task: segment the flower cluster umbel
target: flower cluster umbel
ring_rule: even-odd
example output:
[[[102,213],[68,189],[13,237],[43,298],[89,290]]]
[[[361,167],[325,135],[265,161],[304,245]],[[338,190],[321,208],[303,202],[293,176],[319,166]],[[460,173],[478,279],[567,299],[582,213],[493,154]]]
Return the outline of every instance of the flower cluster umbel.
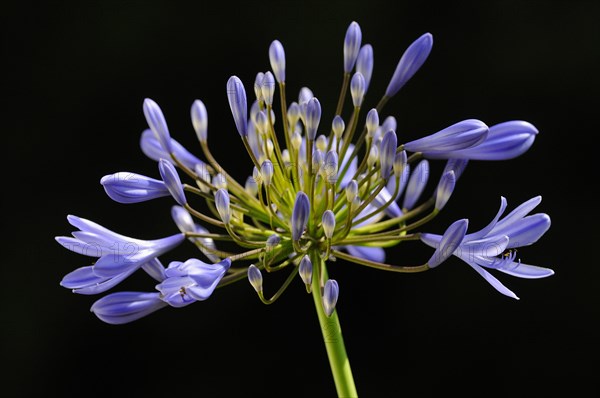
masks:
[[[382,98],[374,108],[365,111],[363,101],[370,85],[374,61],[372,45],[362,43],[361,27],[353,21],[347,30],[343,47],[343,83],[331,125],[323,125],[321,104],[308,87],[302,87],[296,102],[286,101],[286,61],[283,45],[275,39],[268,50],[271,71],[257,73],[250,107],[243,82],[234,75],[226,82],[227,96],[235,127],[248,153],[251,175],[241,184],[231,177],[209,151],[207,109],[199,99],[191,105],[191,121],[206,161],[200,160],[171,137],[163,112],[154,100],[144,99],[143,110],[149,128],[141,133],[141,151],[158,163],[159,179],[125,171],[105,176],[100,181],[109,197],[120,203],[135,203],[168,196],[177,202],[171,208],[172,217],[180,232],[162,239],[140,240],[120,235],[86,219],[69,215],[68,220],[77,229],[70,237],[57,237],[57,241],[69,250],[99,259],[94,263],[77,269],[64,277],[61,285],[83,295],[107,292],[140,268],[157,281],[154,292],[113,292],[93,303],[92,311],[105,322],[118,324],[133,321],[165,306],[180,307],[208,298],[216,288],[247,278],[265,304],[274,302],[298,274],[309,292],[318,287],[325,315],[334,313],[340,288],[335,280],[327,278],[326,261],[339,259],[391,272],[422,272],[436,267],[453,255],[465,261],[503,295],[518,298],[486,269],[492,269],[523,278],[540,278],[554,274],[551,269],[524,264],[516,256],[516,248],[536,242],[551,226],[547,214],[528,214],[541,202],[538,196],[524,203],[502,218],[507,203],[503,197],[498,214],[485,229],[467,234],[468,221],[464,218],[451,224],[442,235],[418,232],[420,227],[435,217],[445,206],[469,160],[506,160],[523,154],[532,144],[539,131],[527,121],[512,120],[489,127],[482,121],[473,119],[459,121],[423,138],[399,144],[394,116],[381,117],[385,104],[412,78],[428,57],[434,41],[428,32],[414,41],[403,54]],[[384,248],[394,247],[404,241],[421,241],[436,250],[428,261],[420,265],[386,265]],[[158,258],[186,240],[197,246],[206,260],[192,259],[163,266]],[[263,272],[289,271],[289,276],[275,294],[268,298],[263,292]],[[432,197],[421,198],[430,176],[429,160],[447,160]],[[242,250],[235,254],[218,250],[214,241],[234,241]],[[204,200],[209,211],[199,212],[193,202]],[[349,90],[352,109],[344,113]],[[190,180],[182,183],[180,175]]]

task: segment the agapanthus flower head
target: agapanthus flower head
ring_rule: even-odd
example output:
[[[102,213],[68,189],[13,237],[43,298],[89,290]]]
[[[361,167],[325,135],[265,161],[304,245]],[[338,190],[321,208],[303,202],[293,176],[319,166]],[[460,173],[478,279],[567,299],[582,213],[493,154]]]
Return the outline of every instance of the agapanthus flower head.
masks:
[[[550,227],[550,218],[544,213],[528,215],[540,201],[539,196],[526,202],[500,220],[507,204],[503,197],[499,213],[485,229],[467,235],[468,220],[462,219],[451,224],[442,235],[420,232],[424,225],[444,210],[464,180],[458,181],[470,160],[503,160],[521,155],[532,145],[539,131],[531,124],[517,119],[489,126],[477,119],[466,119],[426,136],[407,140],[393,115],[386,114],[383,107],[414,75],[428,59],[434,40],[427,32],[411,44],[403,54],[379,102],[369,105],[366,94],[375,67],[372,44],[362,45],[362,32],[357,22],[351,22],[344,37],[342,88],[337,104],[322,104],[306,85],[299,89],[296,103],[286,101],[286,57],[282,44],[275,39],[267,49],[271,71],[252,72],[255,101],[248,103],[243,81],[234,75],[226,81],[226,95],[234,122],[216,121],[215,145],[239,135],[249,157],[234,160],[236,173],[230,172],[214,158],[208,145],[208,112],[202,100],[191,103],[190,117],[204,160],[172,138],[161,108],[152,99],[143,100],[143,110],[148,126],[141,134],[140,147],[145,155],[158,163],[159,179],[128,172],[119,172],[104,176],[100,182],[110,198],[127,205],[172,195],[178,205],[170,204],[171,217],[179,233],[155,240],[134,239],[116,233],[90,221],[70,215],[67,220],[78,229],[71,237],[57,237],[57,241],[68,249],[95,259],[67,274],[60,284],[80,294],[90,295],[108,292],[139,269],[155,280],[155,292],[111,292],[94,303],[91,310],[105,322],[118,324],[133,321],[164,307],[181,307],[210,298],[216,288],[247,278],[265,304],[272,304],[294,280],[300,280],[313,295],[321,318],[335,321],[340,285],[329,275],[343,270],[342,261],[391,272],[412,273],[434,269],[454,256],[468,263],[503,295],[517,297],[484,269],[492,269],[523,278],[540,278],[553,274],[551,269],[522,264],[515,249],[535,243]],[[435,248],[434,254],[420,265],[385,264],[386,250],[401,251],[418,241]],[[159,258],[185,241],[197,247],[202,259],[171,261],[166,269]],[[267,297],[269,273],[289,270],[289,276],[272,297]],[[441,176],[430,177],[436,159],[446,160]],[[240,182],[233,178],[241,166],[248,172]],[[217,246],[221,240],[238,248],[222,251]],[[429,198],[425,194],[431,180],[438,182]],[[203,211],[195,204],[204,201]]]

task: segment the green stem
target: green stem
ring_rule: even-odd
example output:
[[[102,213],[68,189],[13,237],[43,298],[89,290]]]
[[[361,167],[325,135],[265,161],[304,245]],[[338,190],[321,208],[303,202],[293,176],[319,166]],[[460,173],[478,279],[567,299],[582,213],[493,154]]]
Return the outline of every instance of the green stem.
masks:
[[[311,250],[311,259],[313,266],[312,292],[318,317],[336,388],[338,397],[356,397],[358,396],[343,339],[341,328],[336,309],[328,318],[324,311],[321,293],[321,281],[327,279],[327,271],[324,262],[317,251]],[[321,272],[323,275],[323,279],[321,277]]]

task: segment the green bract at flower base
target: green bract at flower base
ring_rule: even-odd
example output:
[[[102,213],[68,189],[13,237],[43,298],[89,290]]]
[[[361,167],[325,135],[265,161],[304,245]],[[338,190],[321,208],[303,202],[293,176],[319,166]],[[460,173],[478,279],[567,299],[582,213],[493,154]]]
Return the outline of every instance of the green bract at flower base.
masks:
[[[417,140],[398,145],[395,118],[387,116],[380,125],[380,115],[386,103],[412,78],[429,56],[434,40],[428,32],[413,42],[403,54],[383,96],[374,109],[362,112],[373,69],[373,48],[368,44],[361,46],[362,33],[358,24],[352,21],[345,36],[342,89],[329,127],[321,123],[322,105],[307,86],[300,90],[297,102],[287,103],[284,45],[275,39],[268,50],[272,71],[257,73],[254,85],[255,100],[249,108],[244,84],[236,75],[229,78],[226,87],[234,124],[222,123],[218,130],[229,129],[233,138],[236,129],[249,155],[249,176],[243,185],[233,179],[211,154],[208,144],[210,137],[207,109],[199,99],[191,105],[191,120],[206,161],[200,160],[171,137],[164,115],[157,103],[147,98],[142,106],[150,129],[143,131],[140,144],[144,154],[160,163],[160,180],[124,171],[106,176],[100,181],[109,196],[120,203],[135,203],[169,196],[179,204],[171,206],[171,214],[180,234],[157,240],[142,240],[125,237],[85,219],[69,216],[69,221],[80,229],[71,236],[56,238],[67,249],[99,259],[95,264],[82,267],[66,275],[61,284],[79,294],[99,294],[111,289],[140,268],[158,281],[153,292],[113,292],[95,302],[91,310],[104,322],[119,324],[133,321],[164,307],[182,307],[208,298],[216,289],[247,278],[263,303],[272,304],[295,279],[313,296],[338,394],[347,398],[357,395],[336,309],[341,287],[329,276],[328,261],[338,259],[386,271],[402,273],[424,272],[436,267],[454,255],[468,263],[498,291],[512,298],[518,297],[483,268],[495,269],[517,277],[538,278],[553,275],[551,269],[521,264],[514,248],[535,243],[550,227],[550,218],[544,214],[527,215],[539,202],[539,197],[527,202],[498,222],[506,206],[505,199],[496,218],[483,230],[467,235],[468,220],[462,219],[451,224],[442,236],[418,231],[444,208],[469,160],[502,160],[519,156],[532,145],[538,130],[525,121],[510,121],[491,127],[476,119],[463,120]],[[426,263],[414,265],[385,264],[385,250],[405,241],[421,241],[436,250]],[[158,258],[188,239],[210,262],[193,259],[174,261],[165,268]],[[432,198],[420,198],[430,178],[429,159],[448,160]],[[282,271],[290,274],[279,289],[271,289],[266,274]],[[236,252],[219,251],[217,241],[235,242],[241,249]],[[199,199],[207,202],[208,212],[199,212],[195,206]],[[278,91],[280,120],[273,107]],[[348,95],[353,107],[344,117]],[[187,176],[191,183],[181,182],[180,172]]]

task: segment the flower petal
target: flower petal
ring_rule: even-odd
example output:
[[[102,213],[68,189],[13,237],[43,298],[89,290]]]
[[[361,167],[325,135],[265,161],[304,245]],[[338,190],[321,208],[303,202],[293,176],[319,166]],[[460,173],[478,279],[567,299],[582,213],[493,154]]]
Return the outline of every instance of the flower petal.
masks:
[[[541,238],[550,227],[551,223],[550,217],[547,214],[540,213],[523,218],[509,227],[501,229],[499,233],[507,234],[510,238],[510,242],[507,248],[513,248],[531,245]]]
[[[487,281],[491,285],[499,292],[507,296],[518,300],[519,299],[516,294],[507,288],[497,279],[482,267],[471,261],[466,261],[468,265],[469,265]]]
[[[554,275],[554,271],[552,269],[548,268],[531,265],[526,264],[518,262],[513,262],[513,263],[501,268],[496,268],[500,271],[510,275],[522,278],[531,279],[537,279],[546,277]]]
[[[371,261],[378,262],[384,262],[386,257],[384,249],[379,247],[357,246],[351,246],[349,245],[344,247],[350,255]]]
[[[466,235],[465,241],[477,240],[482,238],[488,235],[496,225],[500,217],[504,212],[506,208],[507,204],[505,197],[501,197],[501,202],[500,207],[498,212],[494,218],[486,227],[479,231],[471,234]]]
[[[98,300],[92,305],[91,310],[101,320],[110,324],[124,324],[141,318],[157,310],[166,306],[168,304],[159,299],[159,293],[129,292],[118,292],[106,296]]]
[[[541,196],[537,196],[523,203],[501,220],[497,224],[491,233],[495,233],[509,225],[510,225],[526,216],[528,214],[536,207],[541,203],[542,198]]]
[[[90,244],[75,238],[58,236],[60,237],[55,237],[55,240],[65,248],[76,253],[87,256],[94,257],[101,257],[103,254],[103,249],[100,245],[94,244]]]

